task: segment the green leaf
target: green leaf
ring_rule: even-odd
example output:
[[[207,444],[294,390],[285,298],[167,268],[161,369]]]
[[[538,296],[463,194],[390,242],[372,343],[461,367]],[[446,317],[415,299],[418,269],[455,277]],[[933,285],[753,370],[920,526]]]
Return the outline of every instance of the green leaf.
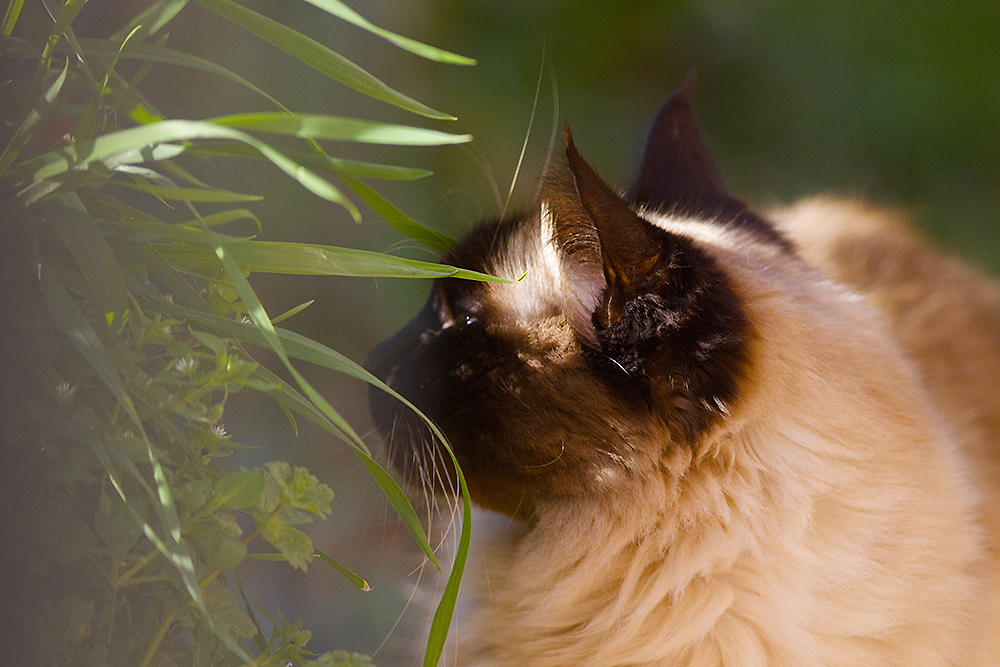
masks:
[[[312,299],[297,306],[271,319],[271,324],[276,324],[289,318],[300,312],[314,303],[315,299]]]
[[[251,315],[254,322],[266,339],[268,347],[276,352],[303,392],[320,411],[344,433],[345,440],[376,480],[405,525],[429,560],[440,569],[427,538],[411,504],[396,482],[372,459],[364,443],[343,419],[291,364],[276,332],[260,302],[233,259],[221,245],[216,244],[216,253]]]
[[[369,657],[355,653],[349,653],[345,651],[335,651],[321,654],[314,659],[306,663],[306,667],[374,667]]]
[[[442,50],[402,36],[376,26],[372,24],[338,0],[305,0],[323,10],[385,39],[398,47],[422,57],[444,63],[460,65],[476,65],[476,60]]]
[[[68,0],[61,6],[49,4],[46,9],[58,10],[53,16],[54,21],[41,56],[32,77],[25,100],[28,108],[32,107],[41,96],[45,77],[48,72],[55,47],[64,35],[71,30],[71,24],[79,12],[86,4],[87,0]],[[81,63],[85,71],[87,70],[86,62],[81,59]],[[1,170],[8,163],[3,163]]]
[[[244,509],[256,503],[264,489],[265,481],[263,469],[256,469],[239,471],[226,474],[216,485],[211,504],[213,511],[217,509],[227,510]]]
[[[272,462],[265,465],[268,474],[275,481],[280,497],[281,503],[290,508],[303,510],[323,516],[330,513],[329,503],[334,497],[333,491],[311,474],[304,468],[297,466],[293,467],[285,462]]]
[[[87,204],[88,210],[107,224],[126,229],[139,234],[150,235],[172,239],[196,246],[202,246],[209,243],[210,239],[204,230],[199,227],[189,226],[189,223],[177,224],[169,224],[149,214],[121,202],[104,194],[95,192],[82,192],[81,197]],[[243,239],[214,232],[215,238],[223,243],[235,242]],[[206,226],[220,219],[213,216],[202,216]]]
[[[44,207],[45,214],[76,263],[88,287],[95,306],[101,314],[113,313],[122,314],[130,307],[121,268],[108,243],[94,218],[74,207],[52,204]]]
[[[210,543],[205,548],[205,565],[208,570],[227,570],[237,567],[247,555],[246,545],[240,540],[220,532],[216,532]]]
[[[322,561],[330,566],[347,579],[353,584],[360,589],[367,592],[372,590],[367,581],[362,578],[323,552],[315,548],[315,555],[319,557]]]
[[[217,356],[221,356],[225,354],[227,350],[227,344],[222,338],[206,332],[202,332],[189,328],[189,332],[200,342],[208,348]]]
[[[436,667],[439,662],[452,621],[471,543],[471,507],[470,496],[465,478],[453,451],[440,431],[432,423],[428,422],[436,435],[444,445],[457,472],[461,495],[463,500],[462,523],[459,544],[444,592],[433,617],[424,656],[423,667]]]
[[[45,92],[41,98],[25,119],[0,156],[0,174],[15,160],[19,152],[31,137],[31,131],[37,124],[41,120],[49,115],[54,107],[54,103],[66,79],[69,68],[68,58],[62,70]],[[13,6],[13,2],[8,7],[8,13]]]
[[[234,209],[203,216],[204,223],[210,228],[238,220],[253,220],[259,230],[261,228],[261,224],[257,216],[247,209]],[[180,224],[180,226],[185,226],[193,229],[197,229],[198,220],[190,220]],[[202,230],[198,229],[199,233]]]
[[[398,231],[435,249],[446,252],[455,244],[455,240],[430,228],[425,226],[403,213],[371,188],[354,178],[344,174],[341,179],[357,194],[379,215]]]
[[[364,94],[420,115],[436,119],[454,120],[453,116],[435,110],[413,99],[394,90],[349,60],[314,40],[282,24],[228,0],[197,0],[203,5],[330,77]]]
[[[217,64],[194,55],[156,45],[138,44],[133,38],[120,52],[120,58],[136,59],[151,63],[155,62],[174,65],[215,75],[238,84],[265,98],[278,109],[288,111],[279,101],[249,81],[229,70]],[[107,40],[80,38],[79,42],[89,55],[110,58],[119,53],[113,41]]]
[[[117,493],[103,494],[94,517],[94,526],[97,534],[111,550],[116,557],[120,558],[125,556],[143,533],[143,526],[145,522],[145,508],[141,502],[129,501],[131,508],[126,507],[126,503]]]
[[[160,0],[149,7],[130,21],[127,25],[118,30],[111,38],[112,42],[121,43],[134,29],[139,28],[135,36],[140,42],[159,30],[172,20],[177,13],[187,5],[188,0]]]
[[[153,185],[140,183],[131,183],[119,181],[111,181],[108,185],[123,187],[152,195],[160,199],[199,202],[223,203],[247,201],[259,201],[265,198],[261,196],[236,193],[219,189],[185,188]]]
[[[306,395],[327,418],[336,425],[345,438],[345,442],[353,448],[368,454],[366,445],[339,413],[317,392],[310,385],[292,365],[286,354],[266,312],[240,268],[222,245],[215,241],[215,253],[222,264],[241,300],[245,305],[253,321],[263,334],[269,348],[277,354],[296,382]],[[205,226],[205,230],[214,241],[214,236]]]
[[[348,141],[376,144],[424,146],[465,143],[472,140],[471,135],[450,133],[410,126],[383,123],[359,119],[317,114],[285,114],[269,112],[260,112],[211,118],[207,122],[247,130],[253,130],[321,140]]]
[[[276,147],[279,152],[296,162],[312,170],[325,173],[346,174],[361,177],[389,180],[415,180],[429,176],[434,172],[424,169],[371,163],[339,158]],[[188,149],[188,154],[238,157],[256,159],[264,159],[261,154],[249,146],[230,142],[214,141],[202,141]]]
[[[10,0],[7,7],[0,29],[0,34],[9,36],[12,32],[24,3],[24,0]]]
[[[243,132],[214,123],[195,121],[174,120],[157,122],[103,135],[94,139],[63,147],[20,163],[12,169],[12,178],[23,183],[34,183],[57,176],[71,170],[78,170],[94,162],[100,162],[109,168],[122,164],[161,160],[156,151],[162,144],[176,150],[169,142],[199,139],[230,139],[248,144],[302,185],[316,195],[345,207],[357,220],[360,216],[355,206],[328,182],[313,172],[298,164],[267,144]]]
[[[491,282],[509,283],[513,281],[446,265],[402,258],[375,252],[330,246],[281,242],[235,240],[224,244],[226,250],[239,266],[253,272],[316,275],[331,275],[361,277],[438,278],[450,277]],[[187,246],[181,247],[164,244],[159,249],[167,257],[196,259],[202,262],[208,261],[210,254],[207,250]]]
[[[276,516],[265,520],[262,524],[258,524],[261,536],[273,546],[278,549],[293,567],[305,571],[314,554],[314,549],[310,538],[303,532],[289,525]]]
[[[207,585],[204,592],[205,604],[210,617],[216,619],[221,630],[242,639],[250,638],[256,633],[256,627],[248,616],[240,609],[235,596],[229,588],[216,580]]]

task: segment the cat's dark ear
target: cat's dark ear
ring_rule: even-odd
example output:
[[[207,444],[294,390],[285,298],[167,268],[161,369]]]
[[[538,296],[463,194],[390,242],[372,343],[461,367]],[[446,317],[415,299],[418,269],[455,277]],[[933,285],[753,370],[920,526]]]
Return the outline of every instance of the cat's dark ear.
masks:
[[[725,414],[737,391],[737,379],[745,366],[748,322],[724,272],[707,252],[689,239],[661,228],[640,216],[604,182],[578,153],[568,127],[565,132],[567,168],[565,175],[551,183],[543,215],[552,225],[553,237],[561,249],[564,270],[581,303],[589,308],[585,325],[579,317],[574,318],[575,329],[601,346],[601,361],[610,360],[609,371],[620,381],[619,370],[636,386],[640,386],[651,407],[662,416],[679,441],[692,442]]]
[[[722,226],[740,227],[787,248],[787,243],[768,222],[749,211],[745,203],[730,193],[725,184],[702,134],[693,108],[692,99],[695,77],[693,72],[668,99],[655,120],[647,142],[642,169],[628,195],[636,205],[664,213],[718,221]]]
[[[664,234],[637,215],[593,170],[580,155],[573,142],[568,125],[564,131],[567,160],[579,201],[597,236],[606,288],[594,316],[598,325],[607,328],[618,323],[625,303],[636,294],[641,284],[646,286],[653,274],[661,269],[661,259],[665,250],[662,241]]]

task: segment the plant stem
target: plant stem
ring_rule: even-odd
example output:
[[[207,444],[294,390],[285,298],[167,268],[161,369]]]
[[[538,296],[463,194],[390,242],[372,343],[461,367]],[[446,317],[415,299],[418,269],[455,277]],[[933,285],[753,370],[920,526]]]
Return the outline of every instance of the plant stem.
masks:
[[[115,587],[120,587],[124,585],[136,574],[147,565],[154,558],[160,554],[160,551],[154,549],[145,556],[141,557],[138,562],[113,582]]]
[[[165,637],[177,614],[177,609],[173,609],[165,616],[152,641],[141,661],[138,667],[148,667],[159,646]]]

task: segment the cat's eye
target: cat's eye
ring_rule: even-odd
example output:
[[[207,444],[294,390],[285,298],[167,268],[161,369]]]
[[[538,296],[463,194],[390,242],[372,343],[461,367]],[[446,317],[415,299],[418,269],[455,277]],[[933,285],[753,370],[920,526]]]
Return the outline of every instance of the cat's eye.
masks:
[[[461,329],[475,324],[479,322],[479,318],[469,313],[459,313],[454,320],[454,327],[457,329]]]
[[[433,306],[437,313],[441,331],[451,329],[459,330],[478,323],[480,320],[476,313],[480,312],[481,304],[475,299],[467,296],[458,299],[452,304],[442,292],[436,292],[433,297]]]

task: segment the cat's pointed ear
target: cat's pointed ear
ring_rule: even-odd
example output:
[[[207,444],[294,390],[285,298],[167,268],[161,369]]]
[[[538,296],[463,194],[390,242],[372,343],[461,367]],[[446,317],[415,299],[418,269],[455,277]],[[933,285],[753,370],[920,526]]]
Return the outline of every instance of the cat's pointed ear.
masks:
[[[655,209],[688,213],[713,213],[727,204],[741,211],[745,206],[728,192],[700,130],[693,108],[692,99],[695,77],[693,72],[668,99],[657,116],[647,142],[642,170],[630,193],[636,203]]]
[[[726,227],[743,229],[786,249],[790,249],[790,244],[776,231],[772,225],[749,210],[744,202],[728,191],[700,130],[692,103],[695,75],[693,72],[668,99],[655,120],[647,142],[642,169],[628,196],[637,206],[675,215],[688,216],[715,221]]]
[[[606,286],[595,316],[598,325],[605,328],[613,326],[619,321],[625,303],[636,294],[637,289],[650,275],[658,270],[664,249],[649,223],[638,216],[608,185],[603,182],[580,155],[573,142],[570,130],[567,125],[564,131],[566,152],[578,199],[597,234]]]

